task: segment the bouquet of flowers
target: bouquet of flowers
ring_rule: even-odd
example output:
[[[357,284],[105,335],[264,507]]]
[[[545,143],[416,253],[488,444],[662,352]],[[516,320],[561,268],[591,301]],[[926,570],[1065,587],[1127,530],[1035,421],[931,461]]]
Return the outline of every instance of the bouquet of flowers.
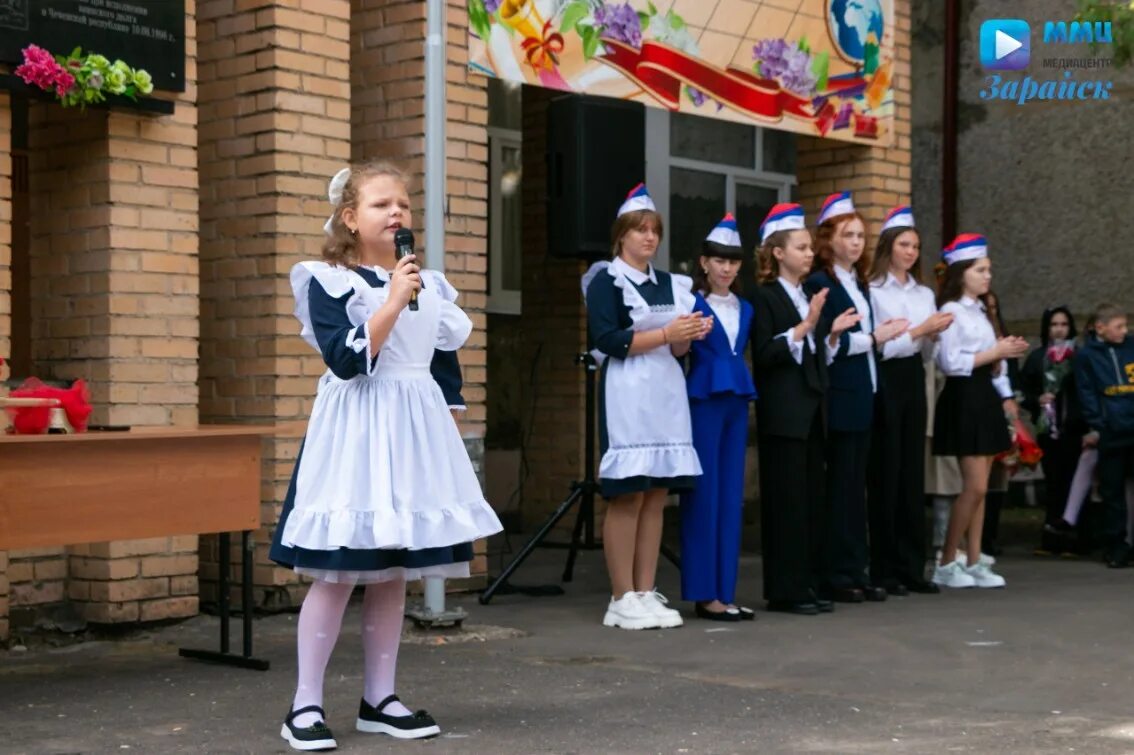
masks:
[[[1036,441],[1035,436],[1023,419],[1017,417],[1009,422],[1010,434],[1012,438],[1012,446],[994,458],[1013,471],[1021,466],[1033,468],[1038,464],[1043,456],[1043,452]]]
[[[111,61],[104,56],[92,53],[84,55],[78,46],[68,55],[52,56],[50,52],[36,45],[30,45],[23,50],[23,63],[13,71],[26,83],[54,94],[64,107],[77,105],[81,108],[105,101],[107,94],[124,96],[136,101],[137,94],[147,95],[153,92],[152,77],[146,70],[132,68],[121,60]]]
[[[1057,343],[1050,346],[1044,354],[1044,370],[1043,375],[1044,393],[1056,395],[1062,387],[1064,381],[1072,368],[1074,349],[1070,343]],[[1043,406],[1040,417],[1037,422],[1037,429],[1040,434],[1047,433],[1054,439],[1059,438],[1059,431],[1055,405],[1054,401]]]

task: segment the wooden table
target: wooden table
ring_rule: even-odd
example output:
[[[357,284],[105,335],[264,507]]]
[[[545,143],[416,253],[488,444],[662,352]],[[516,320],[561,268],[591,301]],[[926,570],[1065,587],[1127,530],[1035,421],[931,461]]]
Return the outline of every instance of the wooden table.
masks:
[[[253,545],[249,533],[260,525],[261,436],[274,433],[274,427],[220,426],[138,428],[121,432],[93,432],[65,435],[0,435],[0,550],[5,550],[190,534],[219,533],[220,559],[218,580],[221,627],[220,652],[181,649],[183,656],[266,670],[268,662],[252,658],[251,627]],[[242,532],[243,656],[229,654],[229,532]]]

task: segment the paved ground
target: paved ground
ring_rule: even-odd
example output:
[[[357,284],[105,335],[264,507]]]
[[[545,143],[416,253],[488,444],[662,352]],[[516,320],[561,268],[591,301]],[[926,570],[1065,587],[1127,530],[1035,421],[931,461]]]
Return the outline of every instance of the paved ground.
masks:
[[[1110,571],[1095,563],[1008,557],[1002,565],[1010,588],[892,599],[884,604],[840,607],[832,616],[794,617],[761,613],[757,622],[726,626],[690,619],[681,629],[635,633],[605,629],[599,623],[605,599],[601,554],[583,554],[577,579],[561,597],[498,596],[488,608],[467,597],[472,637],[472,641],[412,634],[401,655],[401,693],[412,706],[427,706],[446,730],[442,738],[423,743],[397,743],[351,730],[361,686],[357,607],[353,607],[328,674],[327,708],[343,752],[530,753],[973,752],[1134,752],[1134,674],[1131,662],[1131,589],[1134,571]],[[207,617],[110,641],[0,653],[0,751],[17,753],[172,752],[287,752],[277,732],[291,695],[295,669],[292,614],[257,619],[257,654],[272,660],[270,672],[236,670],[179,659],[174,647],[212,643],[217,620]],[[555,582],[563,554],[545,550],[518,575],[521,583]],[[741,596],[757,605],[760,561],[746,557]],[[676,595],[676,573],[664,565],[661,586]]]

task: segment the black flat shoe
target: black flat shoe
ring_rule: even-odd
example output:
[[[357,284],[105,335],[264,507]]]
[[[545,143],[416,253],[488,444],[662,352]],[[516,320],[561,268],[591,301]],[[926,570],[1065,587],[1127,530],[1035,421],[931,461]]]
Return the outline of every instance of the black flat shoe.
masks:
[[[911,592],[922,594],[940,594],[940,587],[935,583],[923,580],[918,581],[912,581],[904,583],[904,586]]]
[[[836,602],[853,603],[862,603],[866,599],[862,589],[851,587],[837,587],[831,589],[830,594],[831,599]]]
[[[742,606],[737,606],[736,610],[741,620],[752,621],[756,620],[756,612],[750,608]]]
[[[819,610],[815,603],[805,602],[777,601],[768,601],[767,606],[767,610],[773,612],[779,612],[810,616],[819,614]]]
[[[894,581],[896,582],[887,582],[884,586],[885,591],[891,596],[902,597],[908,596],[910,591],[904,584]]]
[[[440,733],[440,729],[433,718],[423,709],[408,715],[400,716],[391,716],[382,712],[391,702],[400,701],[397,695],[391,694],[376,706],[370,706],[363,698],[360,702],[360,707],[356,727],[358,731],[369,733],[381,733],[400,739],[422,739],[434,737]]]
[[[294,749],[302,751],[311,751],[332,750],[337,748],[337,743],[331,731],[324,722],[325,714],[320,706],[311,705],[289,712],[285,719],[280,734],[290,745]],[[294,719],[300,715],[309,712],[317,712],[321,719],[314,724],[301,728],[294,725]]]
[[[741,616],[739,612],[727,611],[711,611],[705,607],[700,603],[694,603],[695,615],[700,618],[712,621],[729,622],[736,622],[741,620]]]
[[[811,591],[812,598],[811,602],[815,604],[820,613],[832,613],[835,609],[834,602],[830,600],[818,597],[814,591]]]
[[[862,593],[865,600],[869,602],[884,602],[887,598],[887,590],[879,586],[870,585],[859,588]]]

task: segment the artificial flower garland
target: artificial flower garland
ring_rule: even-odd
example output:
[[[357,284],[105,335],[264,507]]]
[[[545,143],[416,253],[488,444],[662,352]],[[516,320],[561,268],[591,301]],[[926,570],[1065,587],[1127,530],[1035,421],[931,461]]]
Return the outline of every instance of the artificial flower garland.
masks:
[[[67,56],[52,56],[50,52],[33,44],[22,50],[24,61],[14,72],[26,83],[54,93],[61,104],[66,107],[78,105],[82,108],[105,101],[107,94],[124,96],[136,101],[137,95],[149,95],[153,90],[152,76],[144,69],[134,69],[121,60],[116,60],[112,63],[104,56],[97,54],[83,54],[78,46]]]

